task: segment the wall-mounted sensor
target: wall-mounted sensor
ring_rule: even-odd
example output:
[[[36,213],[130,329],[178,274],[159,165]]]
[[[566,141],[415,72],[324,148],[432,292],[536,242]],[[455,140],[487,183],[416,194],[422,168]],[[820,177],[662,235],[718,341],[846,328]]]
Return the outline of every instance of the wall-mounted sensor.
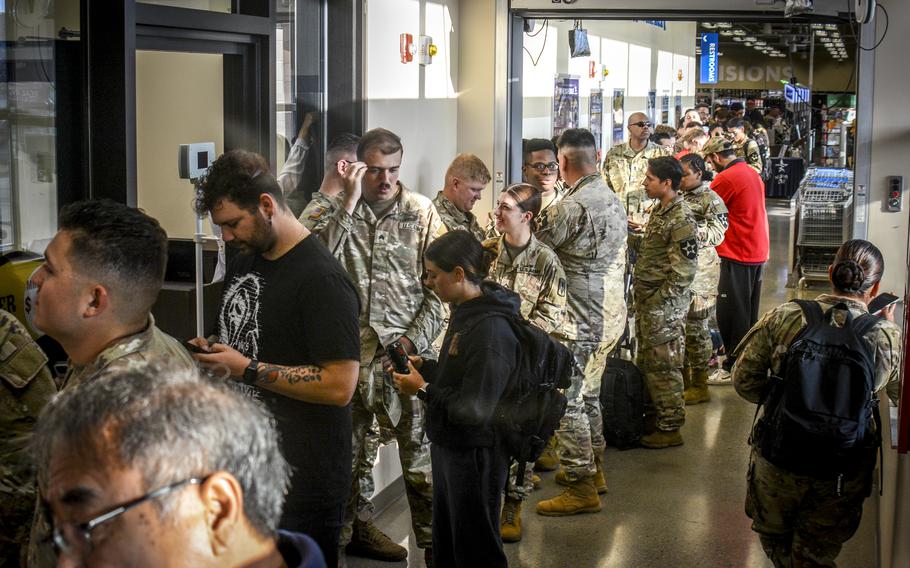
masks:
[[[184,144],[179,145],[178,156],[178,174],[180,179],[196,179],[202,177],[207,171],[209,167],[215,159],[215,144],[211,142],[200,143]]]

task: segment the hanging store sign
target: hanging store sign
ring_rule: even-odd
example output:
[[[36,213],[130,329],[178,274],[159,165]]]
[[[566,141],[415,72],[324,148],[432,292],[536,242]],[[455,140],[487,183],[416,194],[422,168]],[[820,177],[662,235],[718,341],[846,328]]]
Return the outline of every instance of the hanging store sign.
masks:
[[[703,84],[716,84],[718,81],[718,72],[719,58],[718,53],[719,49],[718,34],[714,33],[702,33],[701,37],[700,76],[699,82]]]
[[[602,89],[592,89],[590,94],[589,103],[589,128],[595,139],[596,147],[599,152],[602,147],[603,125],[603,93]]]
[[[809,100],[809,95],[810,93],[808,88],[786,83],[784,86],[784,97],[786,101],[792,104],[795,103],[807,103]]]

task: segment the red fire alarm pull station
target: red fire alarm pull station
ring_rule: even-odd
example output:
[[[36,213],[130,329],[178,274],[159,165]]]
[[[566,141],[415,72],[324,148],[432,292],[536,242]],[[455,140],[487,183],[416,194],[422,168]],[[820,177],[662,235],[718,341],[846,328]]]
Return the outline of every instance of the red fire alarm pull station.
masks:
[[[414,51],[413,46],[413,34],[403,33],[400,36],[400,54],[402,63],[408,63],[413,61],[413,55]]]
[[[590,60],[589,63],[589,78],[595,78],[596,76],[596,63],[594,60]]]

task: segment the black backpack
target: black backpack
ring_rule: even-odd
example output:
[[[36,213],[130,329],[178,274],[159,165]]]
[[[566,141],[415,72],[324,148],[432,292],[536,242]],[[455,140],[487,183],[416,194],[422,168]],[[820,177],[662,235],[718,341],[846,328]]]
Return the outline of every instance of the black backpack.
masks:
[[[603,375],[600,396],[600,401],[602,408],[604,434],[607,444],[620,450],[624,450],[638,447],[644,430],[644,409],[645,391],[643,374],[634,362],[617,357],[610,357]]]
[[[473,322],[471,327],[489,317],[502,317],[509,322],[521,347],[519,366],[510,378],[507,386],[494,413],[494,426],[511,458],[518,462],[519,469],[517,479],[521,482],[526,464],[534,462],[542,453],[547,443],[558,427],[567,407],[567,399],[559,389],[567,389],[571,384],[571,378],[578,370],[577,364],[570,350],[542,330],[519,316],[506,316],[502,314],[488,314]]]
[[[780,372],[763,402],[764,414],[753,429],[753,438],[763,457],[774,465],[793,473],[823,479],[832,479],[855,474],[868,465],[880,441],[878,406],[874,382],[875,374],[873,352],[863,337],[880,319],[870,313],[854,319],[844,303],[839,303],[830,309],[845,310],[847,315],[842,328],[829,324],[830,310],[824,314],[816,301],[796,300],[807,320],[806,326],[791,343],[782,361]]]
[[[756,134],[753,139],[757,144],[762,162],[762,170],[759,174],[763,181],[767,181],[771,179],[772,173],[771,155],[768,137],[764,134]]]

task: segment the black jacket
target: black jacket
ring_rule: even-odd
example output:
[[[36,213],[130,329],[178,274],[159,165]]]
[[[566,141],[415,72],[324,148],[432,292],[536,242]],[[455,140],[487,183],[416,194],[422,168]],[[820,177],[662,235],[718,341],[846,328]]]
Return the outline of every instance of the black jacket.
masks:
[[[503,317],[485,317],[495,313],[519,316],[520,296],[497,284],[484,282],[482,286],[483,295],[458,306],[453,309],[438,361],[425,361],[420,371],[428,383],[427,392],[428,409],[426,431],[431,442],[451,447],[488,447],[494,445],[495,435],[492,420],[494,411],[514,370],[519,364],[520,346],[509,322]]]

